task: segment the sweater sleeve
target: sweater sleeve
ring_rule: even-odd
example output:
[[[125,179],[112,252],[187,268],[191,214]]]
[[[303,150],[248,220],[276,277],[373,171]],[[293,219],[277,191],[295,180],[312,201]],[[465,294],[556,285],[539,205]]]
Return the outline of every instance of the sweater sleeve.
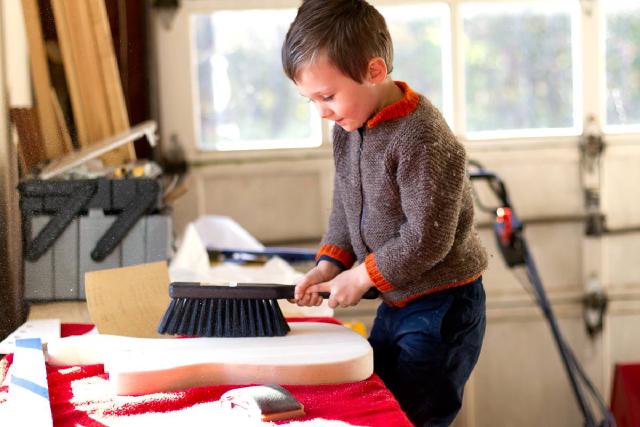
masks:
[[[327,230],[323,238],[319,249],[316,255],[316,261],[325,260],[333,263],[343,269],[349,269],[355,263],[355,257],[350,238],[348,226],[343,203],[338,186],[340,185],[336,172],[334,183],[332,206]],[[334,148],[334,158],[340,155],[340,144],[343,142],[345,135],[334,128],[333,140]]]
[[[403,135],[404,142],[396,142],[393,152],[396,166],[395,174],[400,196],[402,210],[406,220],[401,226],[398,235],[391,239],[375,252],[368,255],[365,262],[368,273],[375,285],[383,292],[402,287],[443,260],[452,248],[455,236],[462,203],[462,198],[466,177],[466,161],[464,148],[444,124],[436,129],[421,130]]]

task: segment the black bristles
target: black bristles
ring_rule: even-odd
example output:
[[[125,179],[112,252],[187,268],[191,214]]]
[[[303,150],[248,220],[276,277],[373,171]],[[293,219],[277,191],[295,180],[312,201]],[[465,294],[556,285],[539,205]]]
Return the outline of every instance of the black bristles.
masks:
[[[237,305],[237,313],[234,311],[234,315],[238,314],[239,330],[239,336],[247,336],[249,334],[247,320],[246,316],[248,305],[246,300],[239,300]]]
[[[207,308],[204,333],[204,336],[209,337],[214,336],[213,332],[214,330],[215,308],[217,303],[216,299],[209,298],[207,301]],[[205,317],[203,315],[203,320]]]
[[[162,334],[209,337],[265,337],[286,335],[290,330],[276,299],[259,300],[261,299],[174,298],[171,302],[158,327],[158,332]]]
[[[187,298],[182,298],[177,300],[177,302],[174,315],[172,317],[168,325],[168,332],[171,334],[176,334],[178,329],[178,325],[180,324],[182,316],[186,311],[185,309],[185,305],[187,302]]]
[[[257,331],[256,324],[256,317],[255,300],[250,300],[247,305],[248,305],[247,312],[247,321],[249,329],[248,333],[250,337],[251,336],[256,336]]]
[[[234,321],[233,315],[234,301],[225,298],[224,303],[224,311],[226,314],[224,318],[224,327],[223,336],[229,336],[233,337],[237,329],[235,326]]]
[[[259,332],[257,333],[267,334],[269,335],[268,323],[267,314],[265,308],[265,303],[262,299],[256,302],[256,314],[257,312],[256,326]]]
[[[161,334],[170,333],[167,328],[168,324],[174,315],[175,310],[177,303],[177,299],[171,299],[170,304],[165,313],[158,327],[157,332]]]
[[[214,332],[212,336],[218,336],[216,337],[225,336],[224,331],[225,325],[224,321],[225,317],[224,308],[224,300],[217,299],[216,301],[215,308],[216,312],[215,313],[215,327]]]
[[[182,308],[182,312],[179,320],[176,327],[177,332],[183,335],[187,335],[188,327],[188,323],[190,319],[190,316],[193,310],[193,306],[194,306],[197,300],[195,299],[185,299]]]
[[[288,333],[290,329],[282,312],[280,309],[278,304],[276,300],[272,300],[274,305],[273,314],[273,322],[276,336],[282,336]]]
[[[192,314],[189,321],[188,325],[188,329],[186,335],[191,336],[197,336],[199,328],[199,319],[202,311],[204,311],[202,307],[205,301],[198,299],[199,300],[194,300],[195,302],[192,308]]]

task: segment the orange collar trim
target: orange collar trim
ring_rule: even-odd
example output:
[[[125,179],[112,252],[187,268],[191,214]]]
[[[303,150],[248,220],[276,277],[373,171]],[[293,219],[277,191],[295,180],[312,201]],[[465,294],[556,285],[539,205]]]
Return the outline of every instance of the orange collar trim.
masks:
[[[402,99],[385,107],[369,120],[367,122],[367,128],[371,129],[378,124],[387,121],[407,116],[408,115],[415,110],[419,102],[419,95],[410,88],[407,83],[400,81],[393,82],[401,89],[404,95]]]

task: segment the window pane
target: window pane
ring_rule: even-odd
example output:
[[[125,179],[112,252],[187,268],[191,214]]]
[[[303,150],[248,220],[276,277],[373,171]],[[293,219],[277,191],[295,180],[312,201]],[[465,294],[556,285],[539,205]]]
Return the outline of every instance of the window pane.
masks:
[[[393,78],[407,82],[413,89],[429,98],[433,104],[450,116],[450,102],[444,103],[443,98],[445,92],[443,80],[443,54],[450,51],[449,34],[449,10],[447,6],[435,4],[427,5],[384,6],[379,8],[380,12],[384,15],[394,44],[394,59]],[[450,92],[445,95],[450,98]],[[449,67],[449,61],[445,66]]]
[[[554,7],[546,2],[542,5],[531,3],[507,4],[503,3],[469,4],[463,6],[465,79],[466,97],[466,128],[468,132],[554,128],[568,128],[574,126],[573,101],[574,96],[572,61],[571,5]]]
[[[605,1],[606,19],[606,46],[607,114],[607,124],[618,125],[640,124],[640,4],[631,5],[627,2],[617,2]]]
[[[200,148],[211,150],[228,150],[307,147],[320,145],[320,121],[282,71],[280,49],[289,25],[295,17],[295,9],[285,10],[264,10],[222,11],[207,15],[194,15],[192,22],[197,65],[197,111]]]

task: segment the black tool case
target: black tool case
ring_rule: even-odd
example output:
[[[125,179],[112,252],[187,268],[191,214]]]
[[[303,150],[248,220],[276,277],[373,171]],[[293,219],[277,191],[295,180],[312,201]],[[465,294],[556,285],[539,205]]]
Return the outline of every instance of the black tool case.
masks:
[[[150,178],[137,178],[115,179],[100,178],[75,180],[24,180],[19,185],[25,267],[25,279],[24,296],[26,300],[36,301],[84,299],[84,272],[168,259],[171,236],[171,219],[161,202],[162,194],[159,180]]]

